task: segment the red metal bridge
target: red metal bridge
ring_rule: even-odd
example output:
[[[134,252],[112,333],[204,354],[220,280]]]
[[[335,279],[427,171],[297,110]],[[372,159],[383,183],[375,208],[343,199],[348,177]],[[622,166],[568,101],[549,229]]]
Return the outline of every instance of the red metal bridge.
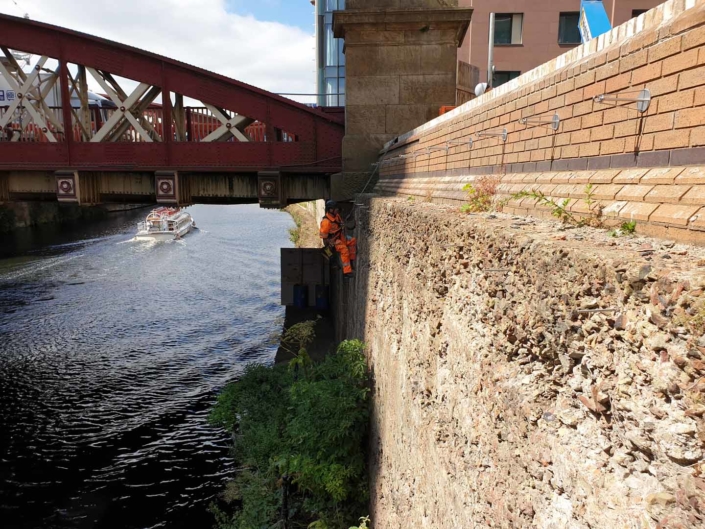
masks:
[[[344,110],[312,108],[218,74],[125,45],[59,27],[0,14],[0,80],[8,90],[0,91],[0,202],[11,200],[56,200],[86,204],[109,202],[222,203],[258,202],[267,206],[328,196],[330,175],[341,170],[341,147],[344,130]],[[19,64],[20,53],[40,58],[29,72]],[[99,101],[90,98],[89,83],[106,98]]]

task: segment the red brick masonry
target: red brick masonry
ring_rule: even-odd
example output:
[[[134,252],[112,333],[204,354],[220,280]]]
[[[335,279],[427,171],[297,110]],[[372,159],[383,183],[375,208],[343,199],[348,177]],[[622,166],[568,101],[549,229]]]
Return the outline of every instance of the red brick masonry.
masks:
[[[501,177],[500,193],[506,197],[523,190],[538,189],[550,197],[574,199],[570,207],[579,212],[584,207],[585,185],[595,183],[595,195],[607,218],[637,220],[643,233],[705,244],[705,37],[705,0],[671,0],[620,27],[403,136],[390,149],[382,168],[378,190],[385,193],[404,194],[464,202],[463,185],[488,172]],[[594,97],[604,94],[633,97],[647,87],[653,96],[647,113],[638,113],[635,103],[597,102]],[[529,214],[541,213],[530,198],[508,204],[512,211]],[[522,118],[548,120],[556,113],[562,119],[557,132],[548,126],[519,123]],[[477,137],[480,132],[507,130],[507,143],[496,137]],[[416,154],[408,158],[398,158],[399,154]]]

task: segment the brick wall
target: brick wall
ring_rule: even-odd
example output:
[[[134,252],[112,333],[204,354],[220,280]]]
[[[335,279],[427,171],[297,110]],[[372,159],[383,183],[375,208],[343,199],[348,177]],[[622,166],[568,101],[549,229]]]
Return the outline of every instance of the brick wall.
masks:
[[[628,215],[619,208],[634,204],[652,204],[639,206],[639,221],[652,224],[652,234],[664,234],[663,227],[673,227],[674,235],[704,243],[705,172],[685,170],[685,166],[705,166],[705,0],[672,0],[471,102],[398,138],[391,146],[380,172],[379,191],[410,194],[462,201],[461,186],[483,174],[501,174],[503,194],[543,186],[542,191],[556,198],[574,198],[572,206],[578,209],[585,183],[595,183],[604,207],[618,218]],[[638,113],[635,102],[596,102],[595,97],[603,94],[630,98],[646,87],[653,96],[648,111]],[[520,124],[522,118],[548,120],[556,113],[561,121],[557,132],[545,125]],[[480,132],[497,132],[507,129],[507,143],[496,137],[479,137]],[[509,205],[522,212],[537,213],[526,200]],[[681,170],[651,173],[648,169],[658,167],[677,167]],[[675,181],[684,173],[689,175],[685,181]]]

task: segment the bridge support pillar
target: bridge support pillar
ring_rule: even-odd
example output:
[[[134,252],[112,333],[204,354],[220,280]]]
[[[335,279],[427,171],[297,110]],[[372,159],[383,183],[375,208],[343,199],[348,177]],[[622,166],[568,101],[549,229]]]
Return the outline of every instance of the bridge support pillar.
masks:
[[[334,199],[344,200],[361,191],[365,184],[384,144],[398,136],[438,116],[441,107],[454,105],[456,101],[457,71],[457,49],[462,43],[471,20],[472,8],[458,8],[458,0],[400,0],[380,2],[380,0],[350,0],[343,11],[336,11],[333,18],[335,37],[345,38],[346,72],[346,134],[343,141],[343,175],[332,182],[331,192]]]
[[[0,204],[4,202],[8,202],[10,197],[9,196],[9,172],[0,172]]]
[[[192,204],[191,192],[189,179],[185,175],[181,175],[178,171],[156,171],[155,178],[156,201],[160,204],[168,204],[182,206],[186,206]]]
[[[64,203],[70,203],[89,206],[99,204],[101,201],[100,193],[101,183],[101,178],[99,174],[91,173],[80,173],[77,171],[56,171],[54,174],[56,181],[56,185],[57,201]]]
[[[258,173],[258,197],[261,208],[280,208],[286,206],[286,198],[284,195],[282,177],[281,173],[276,171],[264,171]]]

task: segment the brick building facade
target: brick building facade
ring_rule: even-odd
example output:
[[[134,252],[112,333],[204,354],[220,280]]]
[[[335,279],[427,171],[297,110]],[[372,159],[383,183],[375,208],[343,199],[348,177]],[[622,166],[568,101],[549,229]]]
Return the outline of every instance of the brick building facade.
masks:
[[[491,12],[497,13],[494,58],[496,71],[494,84],[497,86],[562,54],[581,43],[577,27],[581,0],[534,0],[529,2],[525,0],[459,0],[459,6],[474,8],[472,23],[458,55],[459,60],[477,67],[480,71],[480,79],[484,82],[487,78],[489,27],[489,16]],[[662,0],[605,0],[604,5],[613,27],[620,25],[637,15],[660,4]]]

